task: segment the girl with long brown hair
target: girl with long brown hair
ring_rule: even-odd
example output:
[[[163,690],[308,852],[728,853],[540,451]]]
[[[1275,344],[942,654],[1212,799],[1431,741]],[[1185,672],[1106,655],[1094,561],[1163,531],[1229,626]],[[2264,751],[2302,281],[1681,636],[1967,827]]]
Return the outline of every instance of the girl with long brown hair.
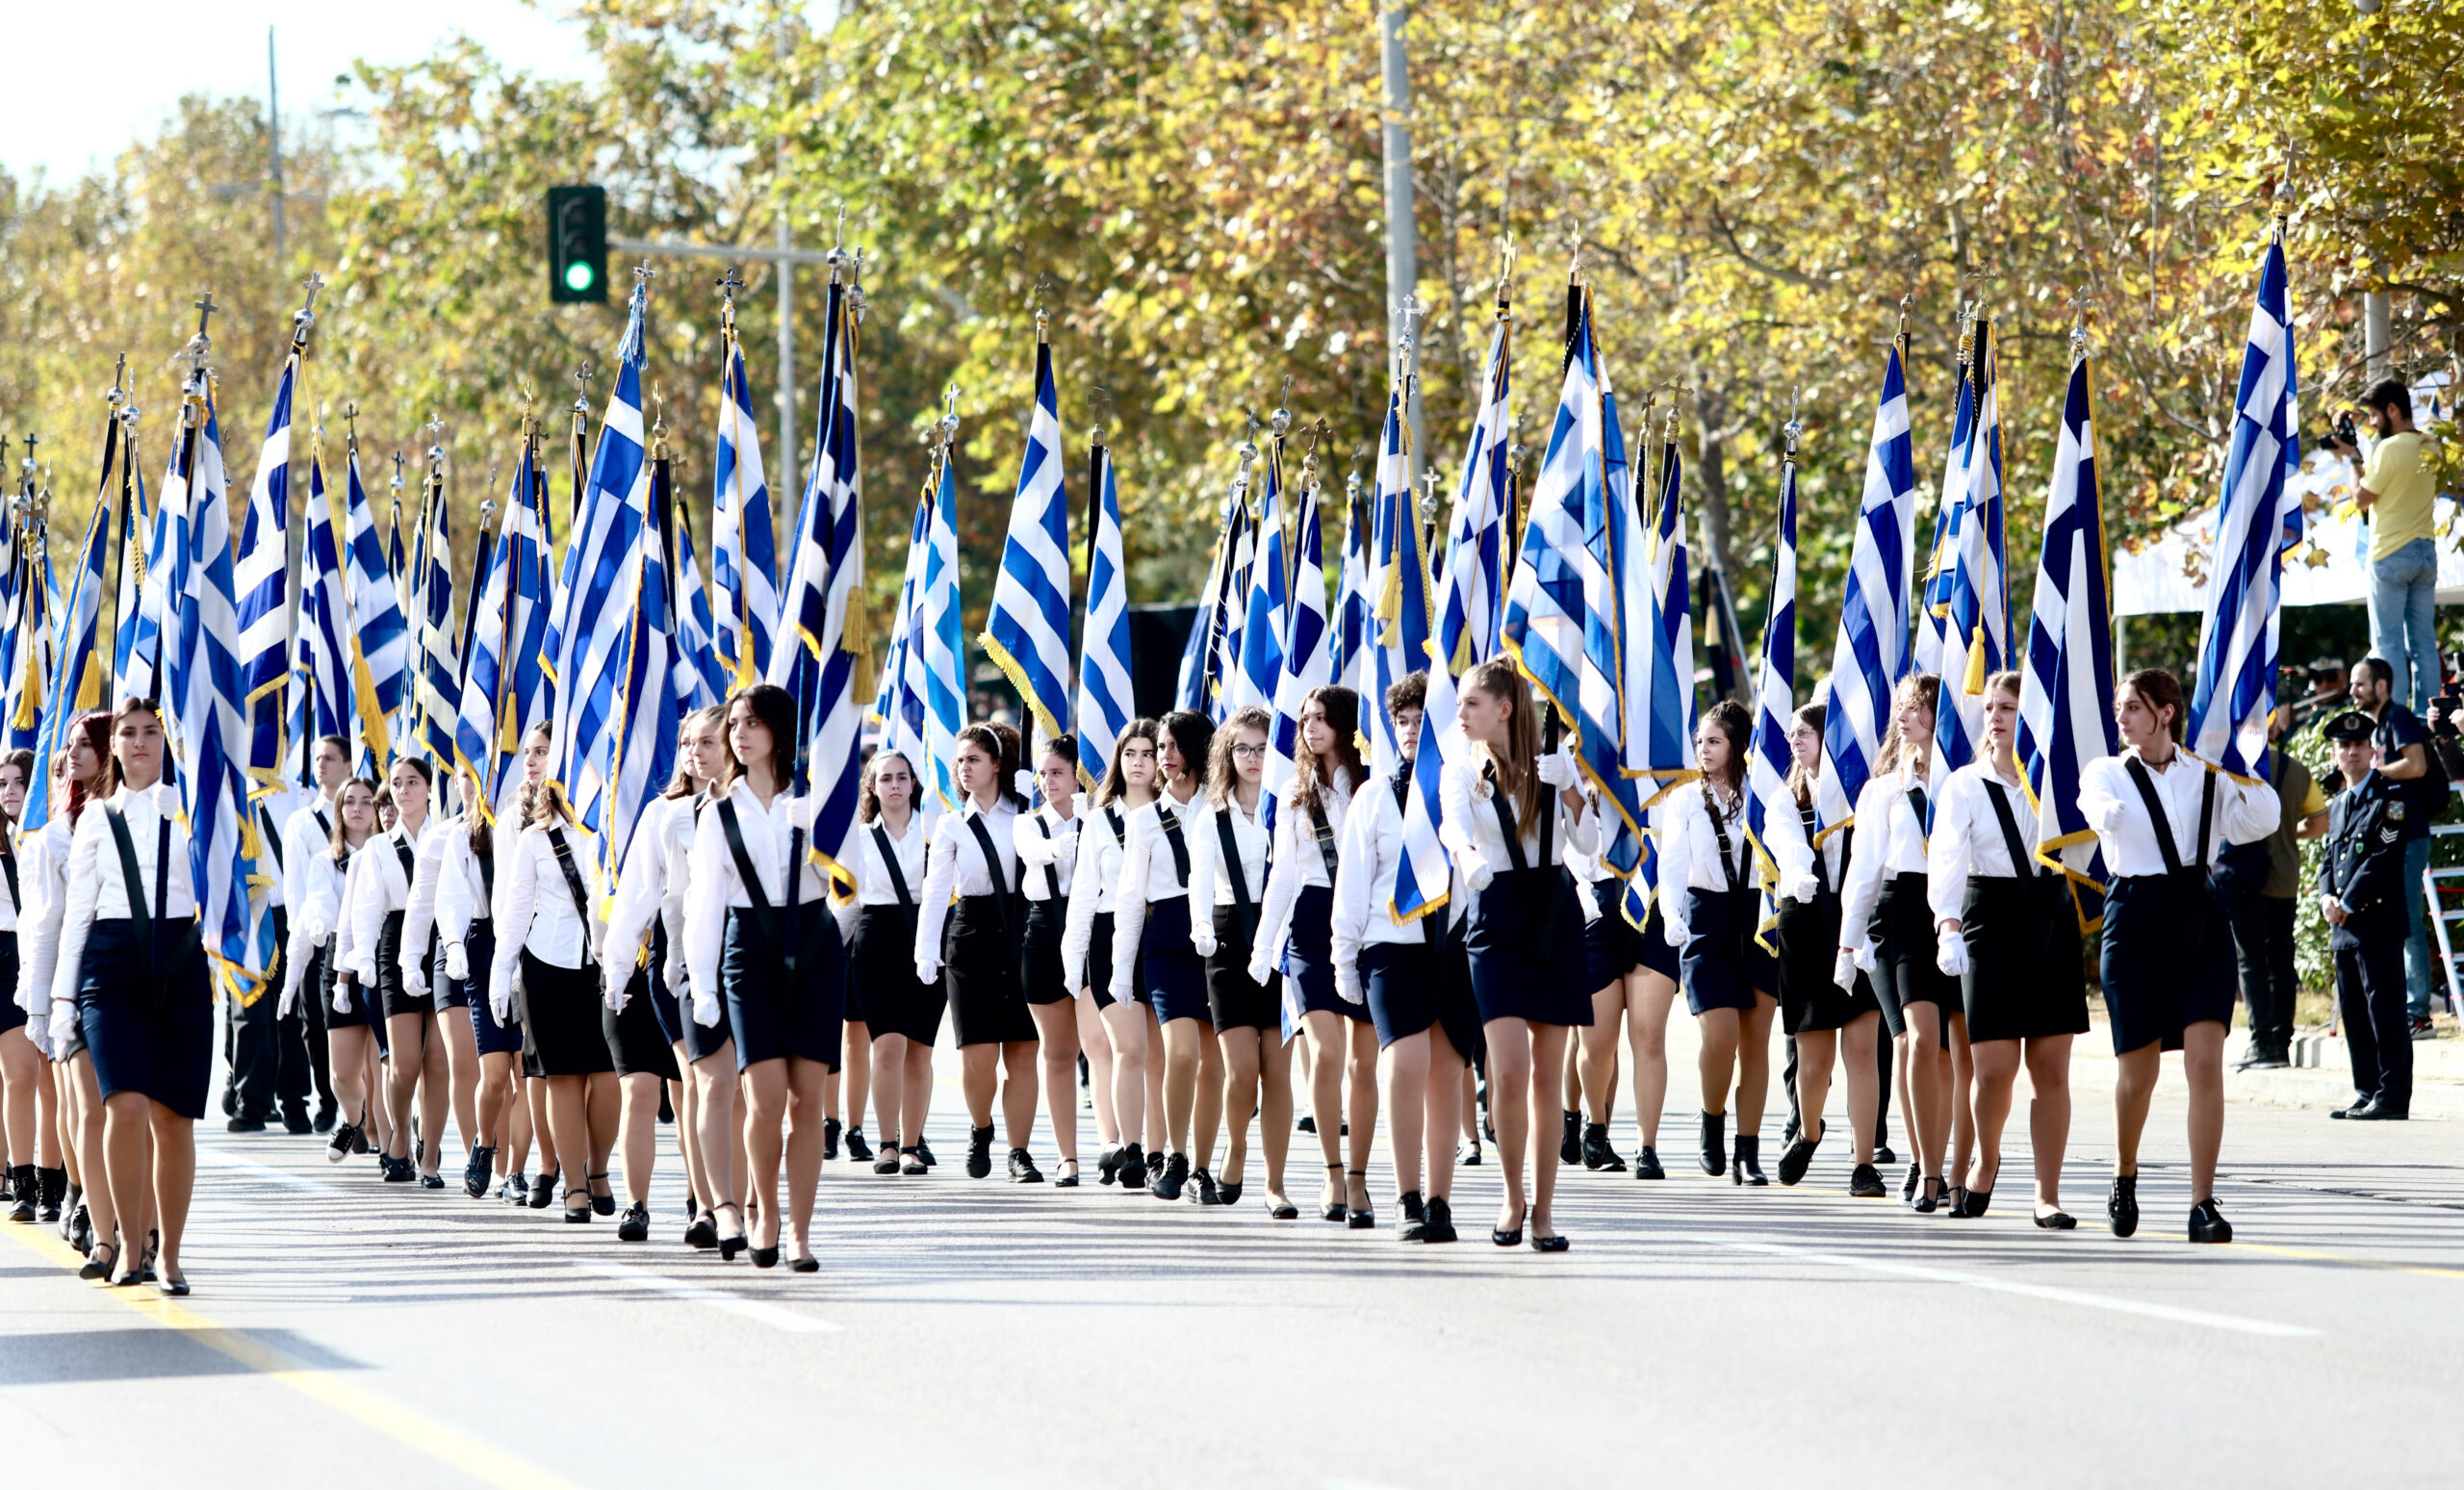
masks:
[[[1264,1146],[1270,1209],[1283,1203],[1285,1161],[1293,1129],[1290,1051],[1284,1040],[1281,977],[1270,967],[1253,975],[1252,963],[1272,839],[1263,784],[1271,717],[1265,709],[1251,706],[1232,711],[1210,743],[1204,797],[1191,827],[1193,943],[1205,961],[1209,1013],[1222,1067],[1228,1151],[1221,1178],[1211,1179],[1202,1166],[1195,1176],[1202,1204],[1212,1184],[1215,1201],[1236,1204],[1245,1186],[1249,1120],[1257,1118]]]
[[[49,1062],[69,1191],[64,1198],[63,1231],[65,1239],[90,1258],[94,1240],[114,1237],[116,1216],[103,1176],[104,1115],[101,1093],[72,1011],[65,1029],[55,1026],[52,996],[60,930],[65,908],[66,874],[74,828],[88,808],[116,787],[115,767],[109,755],[110,712],[91,709],[74,720],[54,761],[53,809],[27,855],[25,887],[29,913],[20,923],[20,966],[15,994],[27,1016],[27,1034]]]
[[[1117,1134],[1112,1122],[1111,1056],[1096,1020],[1094,1041],[1083,1041],[1079,1001],[1063,954],[1068,912],[1068,886],[1073,877],[1083,820],[1079,809],[1077,740],[1066,734],[1040,740],[1032,781],[1043,804],[1020,816],[1013,839],[1020,863],[1026,913],[1021,947],[1025,995],[1038,1028],[1046,1111],[1060,1157],[1055,1186],[1075,1188],[1080,1182],[1077,1137],[1077,1067],[1083,1050],[1089,1068],[1089,1088],[1097,1108],[1099,1131]]]
[[[919,896],[926,873],[931,832],[918,801],[921,783],[912,762],[899,751],[880,750],[866,763],[859,804],[858,894],[834,905],[848,951],[848,1021],[850,1035],[861,1027],[870,1042],[871,1090],[878,1112],[875,1173],[923,1175],[932,1164],[922,1132],[933,1085],[932,1052],[947,1005],[939,983],[918,979],[914,957]],[[861,1111],[851,1109],[850,1118],[860,1122]]]
[[[450,1081],[446,1049],[426,986],[433,973],[430,938],[406,946],[407,912],[419,863],[433,838],[449,830],[430,811],[435,769],[424,759],[408,756],[396,760],[387,779],[396,806],[396,820],[359,868],[348,912],[352,926],[353,968],[362,987],[376,990],[383,1019],[391,1076],[385,1092],[393,1137],[381,1159],[388,1182],[417,1182],[424,1189],[444,1188],[438,1169]],[[419,1137],[414,1151],[414,1100]]]
[[[1112,758],[1089,802],[1065,926],[1063,963],[1079,992],[1081,1036],[1094,1069],[1098,1044],[1109,1053],[1109,1092],[1096,1095],[1096,1114],[1105,1147],[1099,1162],[1099,1183],[1142,1189],[1151,1183],[1150,1153],[1160,1170],[1165,1145],[1161,1039],[1150,1003],[1142,992],[1123,1002],[1112,996],[1115,926],[1130,818],[1156,799],[1159,721],[1140,717],[1117,735]],[[1133,958],[1132,989],[1143,988]]]

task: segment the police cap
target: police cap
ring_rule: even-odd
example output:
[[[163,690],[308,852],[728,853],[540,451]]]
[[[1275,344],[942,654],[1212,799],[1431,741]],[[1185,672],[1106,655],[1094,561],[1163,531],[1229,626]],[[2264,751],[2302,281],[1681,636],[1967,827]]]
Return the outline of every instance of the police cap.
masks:
[[[2376,725],[2370,715],[2356,710],[2347,710],[2328,720],[2323,727],[2323,732],[2328,740],[2338,743],[2363,742],[2370,739]]]

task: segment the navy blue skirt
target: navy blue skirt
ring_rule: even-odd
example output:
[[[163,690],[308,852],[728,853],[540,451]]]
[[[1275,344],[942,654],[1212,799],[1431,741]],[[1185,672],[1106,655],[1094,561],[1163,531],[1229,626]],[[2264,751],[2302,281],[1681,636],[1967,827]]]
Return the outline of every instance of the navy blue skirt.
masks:
[[[1753,1010],[1758,991],[1776,994],[1778,980],[1775,960],[1754,940],[1759,914],[1759,893],[1752,888],[1713,891],[1688,887],[1683,891],[1688,897],[1687,940],[1679,960],[1689,1011],[1698,1015],[1714,1009]]]
[[[1594,1022],[1582,918],[1570,871],[1553,867],[1499,872],[1476,899],[1465,939],[1472,988],[1482,1022],[1511,1017],[1544,1025],[1587,1026]]]
[[[79,1025],[104,1099],[122,1092],[139,1092],[192,1121],[205,1118],[214,1048],[214,1010],[205,956],[190,922],[165,928],[159,963],[148,972],[129,918],[95,920],[82,954],[78,986]]]
[[[375,1014],[375,1000],[371,990],[354,983],[349,986],[343,1009],[335,1006],[335,995],[340,985],[335,938],[329,938],[317,953],[316,962],[308,975],[317,990],[327,1030],[357,1028],[370,1030],[375,1038],[380,1056],[385,1053],[387,1044],[384,1019]]]
[[[728,1016],[734,1033],[739,1071],[762,1061],[791,1057],[820,1063],[836,1071],[841,1061],[847,960],[835,920],[826,906],[806,905],[797,911],[803,944],[793,977],[786,975],[783,951],[769,944],[749,908],[729,908],[721,960],[721,979]]]
[[[1204,960],[1210,1023],[1218,1030],[1244,1028],[1280,1031],[1282,1016],[1279,974],[1270,972],[1264,986],[1250,980],[1247,971],[1254,938],[1243,928],[1239,906],[1216,906],[1213,911],[1213,925],[1217,940],[1217,952]]]
[[[669,986],[670,956],[664,924],[654,920],[652,928],[647,963],[652,1012],[665,1040],[671,1048],[683,1039],[682,1027],[688,1018]]]
[[[1298,892],[1291,916],[1288,943],[1282,969],[1304,1013],[1335,1013],[1356,1020],[1372,1020],[1370,1009],[1345,1000],[1339,996],[1331,947],[1331,888],[1305,885]],[[1447,912],[1441,908],[1429,913],[1442,915]]]
[[[1466,1064],[1480,1056],[1484,1040],[1478,1010],[1465,979],[1445,977],[1439,963],[1442,950],[1418,940],[1399,943],[1372,942],[1361,947],[1360,967],[1368,1015],[1376,1029],[1380,1049],[1439,1025]]]
[[[2236,989],[2235,967],[2225,909],[2214,880],[2193,869],[2179,879],[2166,875],[2112,878],[2105,895],[2099,975],[2117,1055],[2154,1044],[2179,1050],[2186,1026],[2206,1020],[2229,1024]]]
[[[1866,980],[1860,977],[1852,989],[1841,989],[1833,979],[1840,937],[1843,908],[1837,893],[1823,889],[1810,903],[1781,896],[1772,939],[1781,951],[1776,965],[1783,1027],[1787,1035],[1835,1031],[1878,1008]]]
[[[27,1023],[27,1011],[15,1002],[13,995],[18,980],[19,967],[16,933],[13,930],[0,933],[0,1033],[22,1027]]]
[[[1210,1020],[1204,963],[1192,944],[1189,902],[1185,895],[1149,903],[1142,925],[1138,971],[1140,990],[1152,1005],[1161,1022],[1189,1017],[1205,1023]]]
[[[517,1017],[499,1023],[492,1009],[488,982],[495,947],[491,918],[482,917],[472,922],[463,943],[472,977],[466,980],[446,980],[447,984],[456,989],[461,1002],[469,1009],[478,1053],[484,1056],[494,1054],[520,1054],[523,1035]]]

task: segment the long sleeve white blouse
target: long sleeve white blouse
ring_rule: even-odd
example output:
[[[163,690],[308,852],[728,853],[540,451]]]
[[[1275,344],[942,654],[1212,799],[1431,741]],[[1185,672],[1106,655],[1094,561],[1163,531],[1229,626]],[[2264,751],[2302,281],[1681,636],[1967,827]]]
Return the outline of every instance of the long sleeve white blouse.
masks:
[[[306,796],[282,824],[283,869],[282,873],[284,904],[295,912],[307,903],[311,861],[329,848],[335,812],[333,801],[320,793]]]
[[[1085,968],[1091,944],[1094,916],[1115,911],[1116,889],[1124,858],[1128,817],[1117,803],[1080,814],[1086,823],[1075,861],[1063,939],[1063,966],[1074,980]],[[1091,994],[1091,985],[1075,989],[1080,997]],[[1098,969],[1095,975],[1109,980],[1109,969]]]
[[[654,798],[636,828],[625,863],[620,866],[603,945],[603,963],[621,973],[640,963],[650,942],[654,925],[665,927],[671,951],[664,969],[670,990],[680,985],[682,907],[694,830],[696,796]]]
[[[2007,802],[2023,850],[2036,843],[2036,813],[2018,784],[2003,781],[1989,760],[1979,759],[1952,773],[1943,785],[1927,846],[1928,906],[1937,922],[1963,918],[1967,884],[1974,878],[2017,879],[2040,872],[2033,861],[2015,867],[1989,797],[1997,787]]]
[[[435,920],[441,938],[449,944],[464,940],[475,921],[493,917],[490,877],[493,868],[483,867],[466,833],[450,834],[442,852],[440,877],[435,899]],[[505,840],[500,830],[491,834],[490,866]]]
[[[416,834],[399,825],[369,839],[359,860],[366,865],[355,878],[348,912],[352,932],[351,966],[364,987],[377,986],[376,946],[384,918],[395,911],[407,911],[419,861],[426,852],[429,840],[440,833],[439,821],[431,814]],[[411,851],[412,872],[406,874],[397,843]]]
[[[1863,948],[1870,938],[1867,932],[1884,882],[1900,874],[1927,873],[1927,827],[1907,796],[1917,783],[1908,762],[1890,774],[1870,778],[1857,802],[1855,842],[1842,893],[1841,946],[1854,950]],[[1929,751],[1924,784],[1929,803],[1937,799],[1945,777],[1937,755]]]
[[[1734,867],[1737,886],[1756,884],[1751,846],[1746,836],[1743,794],[1721,803],[1719,827],[1726,831],[1731,848],[1724,861],[1709,805],[1715,788],[1706,780],[1683,784],[1659,803],[1658,877],[1664,937],[1670,944],[1681,948],[1690,937],[1687,891],[1724,892],[1732,887],[1727,869]]]
[[[1230,908],[1240,903],[1221,844],[1221,823],[1230,822],[1242,883],[1253,907],[1262,899],[1269,874],[1272,834],[1261,821],[1265,800],[1262,793],[1256,808],[1244,810],[1234,797],[1218,806],[1201,797],[1192,807],[1203,807],[1185,830],[1191,841],[1192,868],[1190,890],[1194,943],[1211,956],[1215,946],[1212,908]]]
[[[1296,794],[1296,784],[1277,806],[1270,858],[1270,868],[1260,910],[1251,965],[1279,963],[1290,939],[1292,911],[1302,887],[1333,887],[1310,813]],[[1353,787],[1341,772],[1334,781],[1318,789],[1319,805],[1336,847],[1338,865],[1343,854]]]
[[[2266,838],[2280,826],[2282,809],[2274,787],[2268,783],[2241,784],[2198,757],[2177,748],[2166,765],[2146,767],[2170,830],[2180,862],[2187,866],[2204,858],[2212,865],[2224,843],[2250,843]],[[2108,871],[2120,877],[2144,877],[2166,873],[2161,847],[2145,805],[2125,764],[2140,758],[2135,746],[2115,757],[2098,758],[2083,769],[2079,796],[2080,809],[2098,837]],[[2210,840],[2202,854],[2197,844],[2199,813],[2205,780],[2214,771],[2216,789]]]
[[[19,979],[14,994],[17,1003],[28,1012],[29,1029],[47,1025],[62,920],[65,910],[65,883],[72,835],[64,807],[54,810],[43,827],[29,842],[20,871],[29,912],[19,927]]]
[[[334,936],[346,886],[346,866],[334,861],[328,843],[304,859],[295,871],[287,861],[285,868],[301,899],[295,902],[289,919],[286,980],[280,1011],[287,1014],[295,1007],[296,993],[304,982],[308,964],[319,948]]]
[[[1068,894],[1074,881],[1075,865],[1083,825],[1085,797],[1073,794],[1070,816],[1062,818],[1055,805],[1048,803],[1021,815],[1014,831],[1014,849],[1024,869],[1021,890],[1028,901],[1039,902]]]
[[[1182,883],[1166,833],[1163,813],[1171,813],[1190,855],[1194,876],[1197,854],[1193,828],[1203,817],[1203,804],[1195,798],[1184,803],[1168,794],[1137,809],[1130,817],[1120,874],[1116,886],[1111,996],[1116,1001],[1129,1000],[1147,908],[1152,904],[1188,896],[1188,886]]]
[[[1507,873],[1514,865],[1493,803],[1494,787],[1481,774],[1475,758],[1447,763],[1441,774],[1442,823],[1439,835],[1450,858],[1457,885],[1465,883],[1472,863],[1483,864],[1490,875]],[[1541,785],[1544,810],[1553,813],[1553,846],[1544,861],[1553,868],[1557,847],[1570,847],[1578,853],[1596,852],[1598,845],[1597,820],[1588,808],[1568,808],[1559,789]],[[1524,863],[1532,866],[1544,865],[1539,821],[1516,824]]]
[[[852,935],[862,908],[894,906],[901,903],[900,886],[904,885],[906,903],[920,904],[934,827],[922,814],[911,813],[903,833],[892,829],[885,816],[858,826],[852,839],[856,846],[858,884],[856,896],[834,902],[843,936]],[[886,838],[891,853],[885,857],[881,844]],[[893,861],[899,873],[890,873]]]
[[[579,969],[588,963],[594,929],[578,908],[547,827],[535,824],[523,828],[509,861],[499,864],[496,872],[495,950],[488,987],[494,999],[512,988],[521,953],[526,950],[537,960],[561,968]],[[603,893],[594,857],[583,834],[568,824],[562,829],[576,872],[583,886],[583,903],[595,912]]]
[[[52,988],[53,1002],[75,1001],[82,971],[82,956],[93,923],[99,920],[130,917],[128,888],[112,841],[105,807],[116,807],[125,819],[140,875],[140,891],[151,901],[159,888],[163,896],[163,919],[167,923],[193,917],[198,907],[191,876],[191,849],[188,832],[179,819],[180,806],[175,788],[160,784],[141,791],[122,785],[106,802],[89,805],[72,835],[64,894],[65,900]],[[160,824],[170,821],[167,861],[161,856]]]
[[[1398,921],[1391,907],[1402,852],[1402,816],[1390,780],[1373,778],[1351,799],[1339,854],[1339,871],[1331,890],[1330,949],[1339,988],[1348,995],[1359,988],[1358,960],[1365,945],[1399,944],[1422,940],[1425,934],[1420,919]],[[1450,899],[1459,904],[1460,896],[1450,893],[1457,881],[1450,879]]]
[[[467,823],[458,815],[430,823],[431,830],[422,837],[415,861],[414,873],[404,908],[404,927],[397,959],[405,987],[417,990],[425,987],[420,964],[427,949],[430,935],[438,925],[437,909],[447,856],[455,844],[467,845]]]
[[[1020,813],[1006,796],[987,810],[969,797],[957,811],[944,813],[933,829],[923,887],[918,896],[919,912],[913,952],[918,977],[929,983],[940,973],[942,932],[956,898],[1015,891],[1019,863],[1014,843]],[[989,863],[969,823],[982,822],[993,849]]]
[[[818,798],[779,791],[766,806],[741,778],[700,811],[688,861],[684,912],[685,961],[695,998],[713,1007],[723,994],[720,968],[728,910],[752,906],[726,835],[721,805],[732,803],[746,852],[769,905],[783,908],[788,900],[791,845],[799,829],[808,833]],[[807,838],[807,847],[793,867],[796,903],[801,907],[819,903],[830,893],[826,872],[816,866]]]

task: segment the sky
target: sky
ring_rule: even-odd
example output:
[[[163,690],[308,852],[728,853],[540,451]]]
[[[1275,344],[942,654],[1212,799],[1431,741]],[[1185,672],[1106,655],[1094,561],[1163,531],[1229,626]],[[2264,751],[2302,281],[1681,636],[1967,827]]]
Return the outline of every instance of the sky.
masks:
[[[274,28],[281,115],[293,126],[344,101],[333,81],[358,57],[390,64],[416,60],[457,32],[469,33],[508,64],[553,76],[578,77],[596,72],[582,46],[580,27],[556,20],[553,5],[535,7],[519,0],[425,0],[379,7],[358,0],[117,0],[107,7],[43,0],[12,9],[7,49],[21,64],[11,67],[0,116],[0,166],[23,181],[38,168],[62,185],[159,129],[187,92],[264,97],[268,87],[267,27]]]

